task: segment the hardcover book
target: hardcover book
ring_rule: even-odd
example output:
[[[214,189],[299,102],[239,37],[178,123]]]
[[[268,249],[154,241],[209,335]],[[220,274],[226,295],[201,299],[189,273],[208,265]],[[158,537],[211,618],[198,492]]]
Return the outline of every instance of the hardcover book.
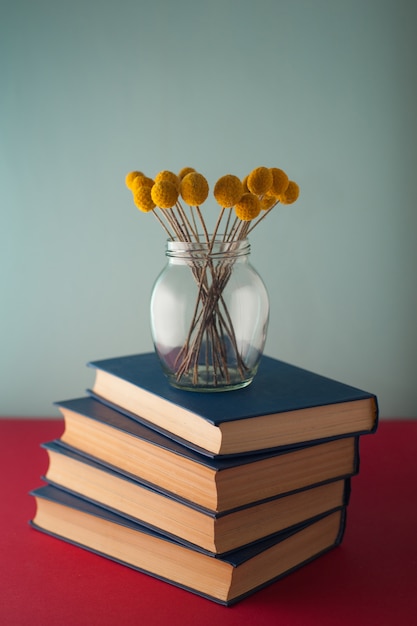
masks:
[[[49,455],[49,465],[45,478],[48,482],[81,497],[152,528],[163,532],[181,541],[200,547],[210,553],[222,554],[257,541],[280,531],[347,505],[350,491],[350,481],[338,480],[283,496],[279,496],[259,503],[218,514],[177,497],[170,493],[153,489],[129,475],[124,475],[63,446],[58,441],[43,444]]]
[[[341,509],[272,536],[264,540],[222,556],[213,556],[175,541],[169,537],[52,486],[48,485],[32,492],[37,508],[35,516],[31,523],[34,528],[121,563],[226,605],[232,604],[326,552],[341,543],[345,522],[345,509]]]
[[[154,352],[89,362],[89,366],[95,369],[95,378],[91,393],[100,400],[126,412],[149,426],[173,437],[185,445],[197,446],[201,452],[211,455],[233,455],[326,440],[334,437],[360,435],[373,432],[377,427],[377,398],[372,394],[267,356],[263,355],[256,378],[248,387],[225,393],[203,393],[184,391],[169,386]]]
[[[155,488],[164,490],[217,513],[224,512],[256,502],[333,480],[346,478],[357,473],[359,465],[358,438],[346,437],[293,449],[232,457],[208,457],[183,446],[119,412],[89,397],[84,397],[57,403],[64,417],[65,429],[59,441],[98,461],[104,462],[117,471],[126,472]]]

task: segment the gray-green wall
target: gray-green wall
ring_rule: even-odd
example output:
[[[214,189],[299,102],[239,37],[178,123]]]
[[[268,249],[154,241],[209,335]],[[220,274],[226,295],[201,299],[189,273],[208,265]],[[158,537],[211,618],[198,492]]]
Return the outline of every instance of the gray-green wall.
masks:
[[[242,176],[258,165],[283,167],[300,184],[302,194],[297,204],[274,213],[252,236],[252,261],[264,278],[271,296],[271,318],[266,353],[378,394],[382,417],[417,417],[415,382],[417,369],[416,192],[417,137],[416,132],[416,43],[417,3],[412,0],[209,0],[102,1],[98,0],[3,0],[0,4],[0,142],[1,276],[0,415],[57,415],[52,402],[83,394],[93,380],[86,361],[152,349],[147,306],[152,283],[164,262],[164,234],[154,219],[135,210],[123,178],[133,168],[153,176],[160,170],[192,166],[204,173],[211,183],[228,172]]]

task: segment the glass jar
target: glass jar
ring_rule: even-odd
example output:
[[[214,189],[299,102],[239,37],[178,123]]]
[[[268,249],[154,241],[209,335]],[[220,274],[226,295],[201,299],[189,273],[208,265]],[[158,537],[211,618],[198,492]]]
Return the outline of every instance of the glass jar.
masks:
[[[223,391],[237,389],[249,385],[256,373],[265,344],[269,315],[269,299],[264,283],[249,262],[250,245],[248,240],[225,242],[219,236],[213,244],[168,240],[166,247],[167,264],[157,279],[152,292],[150,309],[152,338],[164,372],[172,386],[192,391]]]

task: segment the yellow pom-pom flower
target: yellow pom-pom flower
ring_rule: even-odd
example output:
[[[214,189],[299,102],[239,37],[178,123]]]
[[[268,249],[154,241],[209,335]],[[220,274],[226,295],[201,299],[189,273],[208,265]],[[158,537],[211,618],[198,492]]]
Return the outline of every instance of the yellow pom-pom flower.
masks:
[[[250,221],[256,218],[259,214],[261,210],[261,203],[257,195],[249,192],[243,194],[241,198],[235,205],[235,212],[238,218],[239,218],[243,221]]]
[[[273,180],[272,174],[269,168],[263,167],[257,167],[248,175],[247,182],[247,186],[249,191],[257,195],[262,195],[268,192],[271,187]]]
[[[136,177],[141,176],[143,176],[143,173],[139,171],[131,171],[126,175],[125,180],[126,187],[131,190],[132,189],[132,185]]]
[[[260,201],[262,210],[266,211],[270,209],[278,202],[278,198],[273,195],[266,194],[268,195],[263,196],[261,200]]]
[[[299,195],[299,187],[297,183],[293,181],[289,181],[287,188],[284,193],[280,194],[279,199],[282,204],[292,204],[298,199]]]
[[[145,186],[152,187],[154,184],[154,180],[144,175],[140,175],[136,177],[135,177],[131,185],[131,189],[132,193],[135,193],[136,189],[141,186]]]
[[[167,170],[163,170],[158,173],[155,177],[155,183],[164,180],[164,181],[168,181],[172,183],[179,189],[180,181],[178,177],[175,173],[172,172]]]
[[[162,209],[167,209],[171,208],[176,204],[178,197],[178,188],[174,183],[169,180],[162,179],[156,182],[151,189],[151,197],[156,206],[160,207]]]
[[[289,182],[288,176],[282,169],[276,168],[269,168],[272,175],[272,183],[270,191],[273,195],[278,196],[285,192],[288,186]]]
[[[195,169],[191,167],[185,167],[181,169],[178,174],[178,179],[179,177],[180,181],[188,174],[192,172],[195,172]]]
[[[156,206],[152,198],[151,193],[152,187],[145,185],[143,185],[136,188],[133,194],[134,203],[141,211],[146,212],[152,211]]]
[[[231,174],[228,174],[221,177],[216,183],[213,192],[215,198],[219,205],[224,208],[229,208],[234,206],[241,198],[244,192],[243,184],[239,178]]]
[[[209,192],[209,186],[205,177],[201,174],[192,170],[182,178],[180,186],[180,192],[183,199],[189,206],[199,206],[206,200]]]

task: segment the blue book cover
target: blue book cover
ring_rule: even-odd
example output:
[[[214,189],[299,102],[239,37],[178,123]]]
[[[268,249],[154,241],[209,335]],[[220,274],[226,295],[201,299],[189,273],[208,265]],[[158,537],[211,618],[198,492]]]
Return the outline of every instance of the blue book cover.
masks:
[[[237,454],[340,436],[373,432],[377,426],[378,407],[376,395],[270,357],[263,355],[256,378],[248,387],[230,392],[208,393],[183,391],[169,386],[155,353],[144,353],[89,362],[89,366],[95,369],[95,381],[90,392],[98,399],[124,411],[156,429],[178,439],[183,444],[195,445],[211,454]]]

